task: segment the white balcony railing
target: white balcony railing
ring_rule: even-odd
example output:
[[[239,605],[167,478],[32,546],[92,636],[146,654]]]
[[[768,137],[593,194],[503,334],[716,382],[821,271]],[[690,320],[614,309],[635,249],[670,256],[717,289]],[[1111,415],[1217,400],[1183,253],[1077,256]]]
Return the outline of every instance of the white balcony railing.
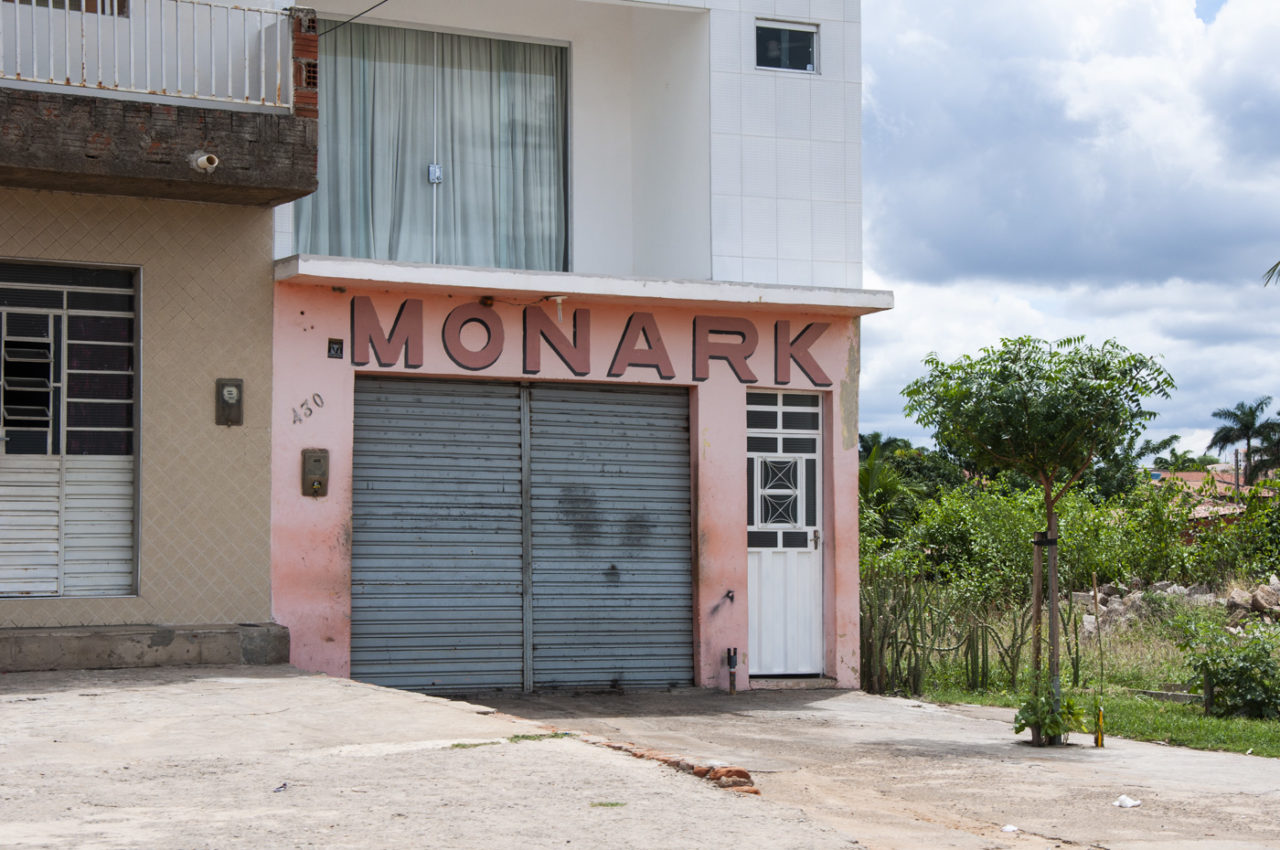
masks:
[[[291,29],[289,12],[219,4],[197,0],[0,0],[0,81],[20,81],[41,88],[51,85],[87,90],[82,93],[118,92],[144,99],[160,95],[197,100],[291,108],[293,98],[291,68]]]

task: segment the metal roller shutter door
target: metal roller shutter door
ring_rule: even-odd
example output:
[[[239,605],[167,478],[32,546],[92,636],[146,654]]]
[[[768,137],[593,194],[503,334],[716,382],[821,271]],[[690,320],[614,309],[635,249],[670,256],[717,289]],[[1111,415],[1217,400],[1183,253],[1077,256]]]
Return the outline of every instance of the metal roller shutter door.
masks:
[[[358,378],[356,382],[353,477],[351,677],[371,683],[423,691],[460,691],[522,687],[522,567],[520,398],[517,386],[505,384]]]
[[[692,643],[689,440],[686,390],[539,384],[531,389],[531,431],[534,679],[536,687],[642,687],[691,684]]]
[[[523,389],[511,384],[357,379],[353,549],[352,676],[366,681],[435,692],[522,687],[633,687],[687,685],[692,681],[692,588],[688,410],[685,390],[541,384]],[[527,509],[520,498],[521,467],[529,470]],[[522,396],[527,406],[528,435],[522,440]],[[529,596],[522,595],[522,565],[528,577]],[[521,535],[528,529],[526,558]]]

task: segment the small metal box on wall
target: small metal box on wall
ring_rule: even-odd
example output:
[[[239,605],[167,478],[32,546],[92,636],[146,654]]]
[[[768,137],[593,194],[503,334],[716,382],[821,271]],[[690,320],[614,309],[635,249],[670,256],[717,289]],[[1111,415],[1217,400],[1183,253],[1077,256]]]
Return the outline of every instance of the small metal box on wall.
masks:
[[[244,421],[243,412],[243,406],[244,384],[243,379],[220,378],[215,380],[215,424],[225,426],[242,426]]]
[[[329,473],[329,453],[327,449],[310,448],[301,450],[302,470],[301,491],[304,496],[317,497],[327,496]]]

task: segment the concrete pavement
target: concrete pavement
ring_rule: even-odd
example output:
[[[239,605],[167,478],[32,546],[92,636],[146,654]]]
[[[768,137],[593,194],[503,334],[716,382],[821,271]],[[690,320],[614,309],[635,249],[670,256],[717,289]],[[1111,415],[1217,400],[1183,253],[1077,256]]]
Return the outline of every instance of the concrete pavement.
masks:
[[[959,847],[970,848],[1079,846],[1129,850],[1152,848],[1280,848],[1280,760],[1207,752],[1111,738],[1098,750],[1087,736],[1077,736],[1067,748],[1036,749],[1026,744],[1030,733],[1012,734],[1012,710],[964,706],[946,707],[852,691],[745,691],[733,697],[715,692],[586,696],[546,695],[488,700],[501,710],[554,725],[699,757],[727,759],[750,770],[767,800],[793,806],[873,848]],[[1111,805],[1122,793],[1142,801],[1141,807],[1123,809]]]
[[[298,672],[288,667],[218,667],[0,674],[0,847],[99,848],[399,847],[492,848],[596,847],[675,848],[744,845],[774,848],[1041,848],[1280,848],[1280,764],[1276,760],[1184,750],[1111,738],[1101,751],[1084,744],[1053,750],[1031,749],[1012,734],[1005,710],[930,705],[845,691],[756,691],[732,696],[710,692],[485,697],[488,708]],[[737,763],[751,771],[764,797],[743,797],[660,764],[567,737],[547,737],[553,729],[576,730],[709,762]],[[1137,809],[1110,805],[1121,793],[1143,801]]]
[[[577,846],[636,848],[731,846],[754,842],[766,847],[846,848],[849,840],[794,810],[726,791],[662,765],[568,738],[547,738],[543,727],[471,705],[299,672],[287,667],[218,667],[0,674],[0,847],[85,848],[570,848]]]

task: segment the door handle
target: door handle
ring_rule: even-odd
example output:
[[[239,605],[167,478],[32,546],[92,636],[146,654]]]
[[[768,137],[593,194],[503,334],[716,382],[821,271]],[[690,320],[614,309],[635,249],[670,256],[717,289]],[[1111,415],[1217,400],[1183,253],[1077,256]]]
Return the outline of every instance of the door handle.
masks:
[[[820,530],[815,528],[812,533],[813,535],[813,547],[816,551],[816,549],[820,548],[821,542],[821,534]]]

